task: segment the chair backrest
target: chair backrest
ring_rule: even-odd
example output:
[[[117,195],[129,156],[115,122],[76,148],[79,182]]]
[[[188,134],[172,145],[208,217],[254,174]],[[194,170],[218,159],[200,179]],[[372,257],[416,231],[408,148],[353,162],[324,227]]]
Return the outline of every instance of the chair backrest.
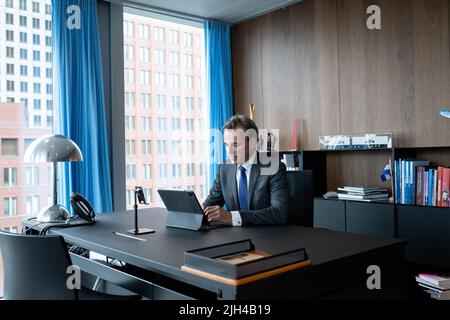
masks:
[[[70,274],[67,274],[67,267],[71,265],[71,260],[62,237],[58,236],[37,236],[16,234],[0,231],[0,249],[3,260],[4,272],[4,300],[74,300],[78,297],[76,290],[72,290],[67,287],[67,280]]]

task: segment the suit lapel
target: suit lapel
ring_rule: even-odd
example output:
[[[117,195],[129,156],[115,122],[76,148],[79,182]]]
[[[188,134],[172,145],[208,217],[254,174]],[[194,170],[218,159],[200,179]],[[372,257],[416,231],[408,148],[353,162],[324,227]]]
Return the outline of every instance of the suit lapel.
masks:
[[[260,165],[258,164],[254,164],[251,169],[250,176],[248,198],[248,202],[249,208],[250,208],[252,197],[256,187],[258,179],[260,175]]]

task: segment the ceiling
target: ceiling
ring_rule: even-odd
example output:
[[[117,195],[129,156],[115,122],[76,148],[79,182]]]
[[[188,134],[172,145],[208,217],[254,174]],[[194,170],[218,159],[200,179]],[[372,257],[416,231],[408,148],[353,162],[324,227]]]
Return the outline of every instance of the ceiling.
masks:
[[[163,10],[204,19],[214,19],[233,24],[247,20],[255,17],[301,1],[302,0],[129,0],[110,0],[112,2],[149,7],[151,9]]]

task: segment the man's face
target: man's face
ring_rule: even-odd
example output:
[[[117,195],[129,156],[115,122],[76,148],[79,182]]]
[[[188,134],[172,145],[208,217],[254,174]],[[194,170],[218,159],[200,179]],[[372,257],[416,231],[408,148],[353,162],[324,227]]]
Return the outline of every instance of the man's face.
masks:
[[[224,129],[224,142],[229,160],[234,164],[242,164],[246,162],[253,154],[256,150],[257,141],[256,138],[256,131],[253,135],[248,129],[245,133],[243,128],[239,127],[235,129]]]

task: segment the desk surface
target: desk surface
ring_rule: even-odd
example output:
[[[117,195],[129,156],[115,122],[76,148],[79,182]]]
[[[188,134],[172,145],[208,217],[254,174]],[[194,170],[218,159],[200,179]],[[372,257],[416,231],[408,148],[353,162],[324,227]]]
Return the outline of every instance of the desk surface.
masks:
[[[405,242],[397,239],[388,239],[286,225],[280,226],[265,226],[246,228],[224,228],[201,232],[165,227],[166,209],[155,208],[139,210],[139,226],[154,229],[156,233],[136,236],[146,241],[142,241],[113,234],[117,232],[126,234],[126,230],[134,228],[134,215],[132,211],[98,214],[96,225],[68,228],[54,228],[50,230],[51,234],[62,235],[67,242],[75,244],[85,248],[170,277],[182,281],[213,291],[227,286],[213,281],[188,274],[180,269],[183,264],[183,255],[185,251],[246,239],[251,239],[257,248],[273,254],[302,247],[306,248],[312,263],[311,268],[331,263],[378,250],[398,246],[403,248]],[[26,222],[25,225],[32,226],[32,222]]]

